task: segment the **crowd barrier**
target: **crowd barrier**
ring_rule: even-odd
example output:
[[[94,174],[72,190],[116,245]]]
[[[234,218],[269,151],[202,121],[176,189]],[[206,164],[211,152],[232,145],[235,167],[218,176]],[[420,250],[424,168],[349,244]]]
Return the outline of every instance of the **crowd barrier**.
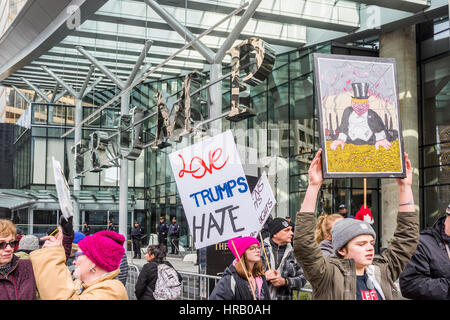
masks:
[[[220,276],[216,276],[180,271],[179,272],[183,279],[182,286],[183,286],[181,300],[208,300],[209,296],[216,284],[221,278]],[[135,265],[130,264],[126,287],[128,295],[130,300],[137,300],[134,292],[136,283],[139,275],[139,268]],[[293,291],[293,298],[296,300],[311,300],[312,290],[308,288],[301,288],[303,289]]]

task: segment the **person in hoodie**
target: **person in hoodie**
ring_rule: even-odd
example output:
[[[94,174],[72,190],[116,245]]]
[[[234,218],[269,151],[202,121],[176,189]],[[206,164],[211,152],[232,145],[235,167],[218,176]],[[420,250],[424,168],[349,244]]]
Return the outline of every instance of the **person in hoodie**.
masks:
[[[408,263],[415,251],[419,240],[419,216],[415,209],[412,188],[412,167],[407,154],[404,154],[406,169],[406,178],[396,178],[399,199],[396,229],[393,240],[387,249],[376,260],[374,254],[375,232],[369,223],[354,219],[342,219],[336,222],[332,229],[332,245],[336,257],[324,257],[318,245],[314,240],[314,234],[316,218],[315,210],[317,199],[323,180],[321,161],[321,155],[322,149],[319,149],[308,170],[309,184],[300,211],[296,216],[296,227],[294,237],[294,255],[304,271],[306,278],[311,283],[314,300],[390,300],[399,298],[399,292],[396,287],[395,282]]]
[[[268,285],[264,273],[261,257],[261,250],[259,241],[253,237],[237,237],[228,241],[228,247],[235,257],[235,260],[226,268],[222,277],[216,285],[208,300],[270,300],[270,294]]]
[[[345,218],[339,214],[330,214],[322,213],[318,219],[316,228],[314,236],[316,242],[318,243],[324,257],[329,256],[334,256],[334,253],[332,245],[332,235],[331,231],[333,226],[335,222]]]
[[[405,269],[400,276],[399,284],[402,295],[406,298],[412,299],[429,300],[450,300],[450,203],[444,216],[439,218],[432,226],[421,231],[418,247]]]
[[[280,218],[276,218],[271,221],[268,227],[271,237],[264,240],[264,247],[265,253],[261,253],[264,268],[267,270],[265,276],[268,281],[271,300],[292,300],[292,292],[294,289],[298,290],[306,284],[306,280],[304,276],[303,271],[294,257],[293,249],[291,242],[293,235],[292,227],[287,220]],[[268,260],[266,260],[266,255]]]

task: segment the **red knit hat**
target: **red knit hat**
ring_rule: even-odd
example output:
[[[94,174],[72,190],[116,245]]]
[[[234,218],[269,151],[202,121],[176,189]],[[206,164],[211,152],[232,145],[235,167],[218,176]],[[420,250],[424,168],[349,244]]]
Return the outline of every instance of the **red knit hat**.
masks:
[[[124,236],[113,231],[100,231],[92,235],[87,236],[78,242],[78,246],[89,259],[98,266],[108,272],[114,271],[119,268],[121,260],[124,254],[125,250],[123,246],[125,240]]]
[[[369,207],[364,208],[364,204],[363,204],[358,212],[356,213],[355,218],[356,219],[367,222],[370,224],[373,224],[374,220],[370,209]]]
[[[231,252],[232,252],[236,259],[238,259],[238,256],[236,255],[236,251],[237,250],[240,258],[244,252],[245,252],[247,248],[254,244],[256,244],[260,245],[259,241],[256,238],[247,236],[249,237],[237,237],[229,240],[228,243],[228,247]],[[235,251],[233,246],[233,242],[236,249]]]

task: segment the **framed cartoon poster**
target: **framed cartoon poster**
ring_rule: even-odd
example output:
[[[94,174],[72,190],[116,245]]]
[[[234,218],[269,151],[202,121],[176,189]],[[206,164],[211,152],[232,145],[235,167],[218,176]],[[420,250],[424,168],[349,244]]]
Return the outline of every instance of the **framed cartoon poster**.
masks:
[[[340,178],[349,177],[380,178],[405,177],[404,151],[399,108],[396,66],[395,59],[327,54],[313,54],[314,61],[316,98],[319,117],[319,133],[323,155],[322,162],[324,178]]]

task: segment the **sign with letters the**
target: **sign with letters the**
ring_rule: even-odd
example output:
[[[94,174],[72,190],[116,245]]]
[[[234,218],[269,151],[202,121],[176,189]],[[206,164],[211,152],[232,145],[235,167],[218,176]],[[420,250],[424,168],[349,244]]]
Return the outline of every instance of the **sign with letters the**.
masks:
[[[246,235],[259,228],[259,224],[248,185],[231,131],[226,132],[204,140],[193,145],[174,152],[169,155],[171,165],[181,200],[196,249],[227,240],[242,235]]]
[[[257,213],[257,219],[259,226],[257,230],[252,231],[249,235],[253,237],[257,237],[259,232],[263,227],[271,212],[276,205],[276,201],[272,190],[268,180],[265,172],[264,171],[251,194],[254,208]]]

